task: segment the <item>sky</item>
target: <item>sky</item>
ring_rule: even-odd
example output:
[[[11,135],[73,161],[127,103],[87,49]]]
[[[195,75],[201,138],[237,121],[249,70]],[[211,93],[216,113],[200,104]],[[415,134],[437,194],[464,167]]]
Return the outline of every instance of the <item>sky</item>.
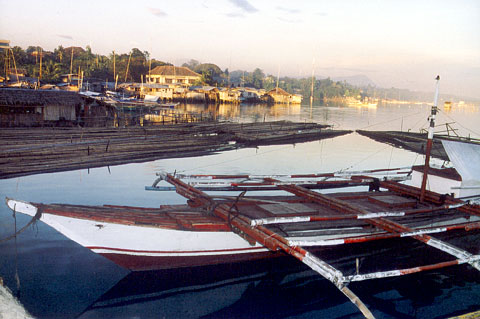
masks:
[[[90,46],[93,52],[105,55],[112,53],[129,53],[132,48],[148,51],[154,59],[180,65],[193,58],[203,63],[216,63],[221,69],[253,71],[257,67],[274,76],[310,77],[313,73],[318,77],[336,77],[366,75],[379,87],[392,87],[431,92],[434,88],[434,79],[438,73],[441,77],[441,92],[480,99],[480,0],[363,0],[296,0],[195,0],[139,0],[133,1],[111,0],[54,1],[0,0],[0,39],[11,40],[11,46],[19,46],[25,49],[31,45],[39,45],[45,50],[52,50],[59,46]]]

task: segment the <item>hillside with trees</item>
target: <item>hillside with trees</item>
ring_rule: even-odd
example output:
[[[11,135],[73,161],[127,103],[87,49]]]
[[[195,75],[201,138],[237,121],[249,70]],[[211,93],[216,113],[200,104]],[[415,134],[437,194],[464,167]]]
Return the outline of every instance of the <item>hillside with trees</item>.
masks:
[[[30,46],[25,50],[18,46],[14,46],[10,50],[0,54],[0,76],[6,77],[8,69],[13,80],[16,68],[18,73],[31,78],[40,79],[42,83],[50,83],[54,84],[60,82],[62,75],[83,73],[85,78],[94,78],[107,81],[114,81],[118,75],[118,82],[141,82],[143,77],[152,69],[158,66],[171,64],[152,58],[149,52],[134,48],[127,53],[118,53],[113,51],[107,56],[94,53],[89,46],[85,48],[77,47],[64,47],[60,45],[53,52],[44,50],[38,46]],[[192,59],[182,65],[202,75],[201,81],[197,85],[208,85],[221,87],[242,86],[270,90],[277,86],[289,92],[303,95],[305,102],[309,99],[312,92],[312,78],[298,78],[286,77],[278,78],[272,75],[267,75],[259,67],[250,72],[242,70],[229,71],[228,69],[223,70],[214,63],[202,63],[197,60]],[[401,100],[422,100],[432,94],[392,88],[385,89],[370,85],[360,87],[350,84],[346,80],[318,79],[314,78],[313,83],[314,100],[338,100],[348,97],[372,97]]]

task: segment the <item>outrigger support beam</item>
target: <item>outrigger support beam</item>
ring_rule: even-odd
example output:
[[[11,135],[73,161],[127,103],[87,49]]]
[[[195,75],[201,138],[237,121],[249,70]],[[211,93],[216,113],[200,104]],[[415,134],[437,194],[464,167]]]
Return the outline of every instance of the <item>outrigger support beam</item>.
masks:
[[[361,219],[374,226],[387,232],[374,234],[369,236],[346,238],[328,241],[328,244],[339,244],[353,242],[362,242],[385,238],[408,236],[457,258],[455,260],[410,268],[349,276],[345,276],[341,271],[306,250],[302,246],[308,246],[308,243],[290,241],[283,236],[270,229],[266,228],[263,224],[282,222],[282,216],[277,219],[255,220],[239,213],[235,202],[215,201],[213,197],[171,175],[165,174],[162,179],[173,185],[178,193],[188,199],[191,206],[204,207],[210,212],[229,223],[232,228],[238,230],[240,234],[255,241],[273,251],[281,250],[298,259],[331,282],[354,303],[366,318],[375,318],[366,306],[346,285],[352,281],[356,281],[397,276],[466,263],[480,271],[480,255],[475,255],[425,234],[463,228],[467,229],[480,227],[478,222],[460,224],[437,228],[413,229],[385,218],[386,217],[415,214],[440,210],[457,209],[473,215],[480,215],[480,208],[471,206],[462,201],[453,199],[443,199],[445,205],[436,208],[414,209],[401,212],[388,212],[372,213],[364,209],[353,206],[346,201],[321,194],[297,185],[276,185],[277,189],[286,191],[306,200],[326,205],[342,214],[337,216],[298,216],[298,222],[306,222],[324,218],[329,219]],[[383,181],[380,186],[394,189],[398,193],[408,193],[412,190],[405,185],[395,187],[394,183]],[[425,196],[428,201],[436,193],[426,192]],[[441,199],[433,200],[438,203]]]
[[[282,250],[288,254],[298,259],[315,271],[334,284],[362,313],[366,318],[371,319],[375,318],[371,312],[366,306],[346,285],[345,276],[338,270],[299,246],[290,247],[287,240],[283,237],[272,231],[262,226],[259,226],[254,228],[250,226],[251,220],[247,217],[243,215],[235,215],[232,219],[231,215],[232,205],[225,203],[215,205],[212,197],[172,176],[168,174],[162,177],[166,181],[175,186],[177,193],[189,199],[193,205],[212,208],[212,213],[228,222],[237,229],[264,246],[273,251]]]
[[[326,189],[341,188],[353,186],[362,186],[369,185],[379,179],[372,176],[360,175],[357,174],[372,172],[372,173],[385,172],[392,173],[392,175],[383,176],[380,180],[403,181],[410,178],[405,171],[399,171],[405,168],[371,170],[360,172],[347,172],[316,174],[282,175],[193,175],[175,174],[174,177],[181,179],[187,184],[194,187],[198,190],[207,191],[257,191],[278,190],[278,186],[295,184],[308,189]],[[152,186],[146,186],[145,189],[151,191],[173,191],[174,187],[162,186],[157,185],[162,181],[166,180],[167,173],[161,172],[157,174],[158,178],[153,182]]]
[[[465,262],[469,264],[476,269],[480,271],[480,261],[473,255],[452,245],[434,238],[425,234],[415,234],[413,229],[384,218],[371,218],[364,220],[367,222],[378,228],[380,228],[393,233],[406,233],[413,238],[430,246],[438,249],[459,259],[462,263]],[[369,212],[363,209],[352,206],[348,203],[339,199],[330,198],[322,194],[294,185],[288,186],[280,186],[279,188],[292,193],[298,196],[320,203],[325,204],[338,211],[350,214],[369,214]],[[459,209],[463,208],[465,206],[461,206]]]

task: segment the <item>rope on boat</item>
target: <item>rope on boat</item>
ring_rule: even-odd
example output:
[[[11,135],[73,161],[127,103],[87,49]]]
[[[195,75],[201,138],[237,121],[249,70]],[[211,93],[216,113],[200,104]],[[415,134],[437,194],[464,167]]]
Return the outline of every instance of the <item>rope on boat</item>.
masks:
[[[42,213],[42,209],[41,208],[37,208],[37,212],[27,224],[23,227],[17,231],[15,231],[15,233],[5,238],[1,239],[0,240],[0,244],[1,244],[10,240],[17,237],[18,235],[24,231],[31,225],[41,218]],[[14,209],[14,216],[15,214],[15,207]]]
[[[239,216],[240,213],[238,209],[237,204],[240,200],[246,193],[246,191],[243,191],[237,196],[235,200],[230,207],[230,208],[228,211],[228,217],[227,222],[230,228],[234,233],[239,234],[242,232],[237,228],[232,225],[232,220]],[[235,214],[232,218],[232,213],[234,209],[235,210]]]
[[[457,124],[466,130],[470,131],[470,132],[475,134],[479,136],[480,136],[480,132],[473,131],[473,130],[463,125],[459,121],[455,119],[445,112],[439,109],[438,111],[439,113],[441,112],[442,114],[455,122],[455,124]]]

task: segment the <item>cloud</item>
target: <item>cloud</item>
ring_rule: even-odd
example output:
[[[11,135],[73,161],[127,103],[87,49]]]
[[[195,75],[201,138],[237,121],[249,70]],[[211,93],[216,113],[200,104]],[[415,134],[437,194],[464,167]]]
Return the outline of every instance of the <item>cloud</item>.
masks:
[[[168,16],[168,14],[161,10],[157,8],[148,8],[148,9],[150,12],[151,13],[157,17],[162,18]]]
[[[360,73],[370,72],[371,73],[379,72],[378,70],[370,68],[360,68],[342,67],[319,67],[317,68],[321,70],[332,71],[344,71]]]
[[[277,19],[283,22],[290,23],[300,23],[303,21],[300,19],[289,19],[281,17],[277,17]]]
[[[314,14],[317,14],[315,15],[322,16],[328,16],[328,13],[324,12],[318,12]]]
[[[276,9],[280,11],[282,11],[289,14],[296,14],[300,13],[300,10],[296,9],[292,9],[279,6],[277,6]]]
[[[249,13],[253,13],[258,12],[258,9],[257,9],[250,4],[247,0],[228,0],[237,7],[244,11]]]
[[[69,35],[57,34],[58,37],[66,39],[73,40],[73,37]]]
[[[246,16],[242,13],[238,12],[233,12],[225,14],[227,17],[234,18],[243,18]]]

